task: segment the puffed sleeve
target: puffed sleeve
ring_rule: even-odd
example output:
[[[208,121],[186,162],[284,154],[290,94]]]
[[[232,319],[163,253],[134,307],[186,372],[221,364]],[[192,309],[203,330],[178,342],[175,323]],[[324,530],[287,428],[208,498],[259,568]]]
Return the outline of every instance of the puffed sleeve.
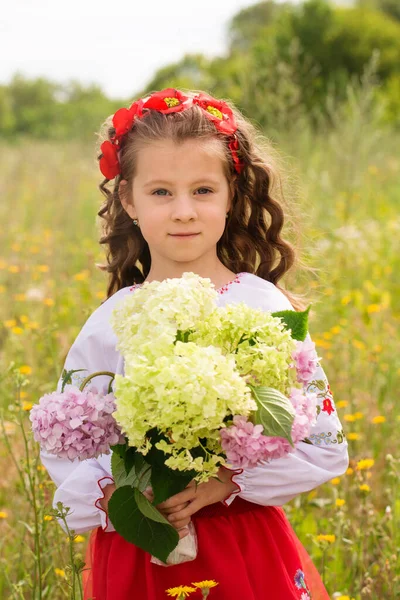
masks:
[[[325,373],[320,363],[317,363],[311,382],[307,386],[308,391],[317,393],[317,419],[307,440],[298,443],[295,450],[284,457],[261,463],[253,468],[242,469],[232,466],[236,473],[231,479],[239,486],[224,502],[226,506],[232,503],[236,495],[256,504],[277,506],[282,505],[300,494],[311,490],[335,477],[342,475],[349,465],[348,446],[336,410],[332,392]],[[269,286],[268,295],[264,308],[272,311],[293,310],[292,305],[283,293],[270,283],[266,282]],[[309,333],[306,338],[311,339]]]
[[[72,461],[58,457],[41,449],[40,457],[51,478],[57,487],[53,500],[54,509],[59,501],[70,508],[70,513],[66,519],[69,528],[77,533],[82,533],[100,526],[106,531],[115,531],[105,512],[99,505],[100,500],[104,497],[103,488],[114,481],[111,474],[111,455],[102,455],[95,459],[80,460],[76,459]],[[115,339],[108,321],[116,296],[120,295],[118,292],[92,313],[83,326],[69,351],[64,364],[65,370],[84,369],[72,375],[72,384],[79,386],[85,377],[97,371],[108,371],[115,373],[120,370],[121,358],[115,348]],[[85,389],[93,387],[106,393],[110,380],[108,376],[101,375],[92,379]],[[57,386],[57,391],[61,392],[62,380],[61,374]],[[60,520],[60,525],[64,528],[63,524]]]

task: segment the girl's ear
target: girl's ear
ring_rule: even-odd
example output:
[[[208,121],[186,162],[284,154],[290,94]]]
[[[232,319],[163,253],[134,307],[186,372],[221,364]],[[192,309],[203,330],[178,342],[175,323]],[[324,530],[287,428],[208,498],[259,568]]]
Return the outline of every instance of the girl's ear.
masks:
[[[131,198],[129,193],[128,182],[125,180],[120,180],[118,188],[118,194],[121,204],[126,212],[132,219],[136,218],[136,212],[133,204],[133,200]]]

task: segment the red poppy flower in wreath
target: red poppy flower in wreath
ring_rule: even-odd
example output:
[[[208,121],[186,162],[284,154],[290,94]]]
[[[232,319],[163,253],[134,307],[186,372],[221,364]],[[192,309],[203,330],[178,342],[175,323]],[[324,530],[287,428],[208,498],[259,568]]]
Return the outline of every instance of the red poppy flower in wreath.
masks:
[[[129,109],[123,108],[117,110],[112,119],[115,130],[115,134],[112,139],[112,141],[120,141],[121,137],[130,131],[136,118],[141,118],[143,115],[142,109],[143,105],[143,100],[139,100],[134,102]]]
[[[329,398],[325,398],[323,401],[323,406],[322,411],[327,412],[329,416],[330,416],[332,412],[334,412],[335,409],[333,407],[332,402]]]
[[[193,103],[199,105],[205,111],[208,118],[213,121],[217,129],[223,133],[229,135],[235,133],[237,126],[235,118],[231,109],[226,102],[216,99],[204,93],[201,93],[193,98]]]
[[[166,89],[153,93],[143,105],[143,109],[150,109],[155,110],[164,114],[179,112],[189,107],[192,103],[192,99],[176,89],[172,88],[166,88]]]
[[[100,148],[102,155],[99,162],[100,170],[105,177],[110,180],[116,177],[120,172],[120,166],[118,158],[118,152],[119,148],[115,145],[109,141],[104,141]]]

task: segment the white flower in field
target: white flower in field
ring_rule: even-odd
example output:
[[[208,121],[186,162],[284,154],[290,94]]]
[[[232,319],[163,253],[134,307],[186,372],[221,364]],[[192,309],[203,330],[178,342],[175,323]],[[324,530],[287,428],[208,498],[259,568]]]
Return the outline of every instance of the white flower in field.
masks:
[[[29,288],[25,293],[26,298],[29,300],[37,301],[41,301],[45,298],[46,294],[45,290],[44,290],[40,288]]]

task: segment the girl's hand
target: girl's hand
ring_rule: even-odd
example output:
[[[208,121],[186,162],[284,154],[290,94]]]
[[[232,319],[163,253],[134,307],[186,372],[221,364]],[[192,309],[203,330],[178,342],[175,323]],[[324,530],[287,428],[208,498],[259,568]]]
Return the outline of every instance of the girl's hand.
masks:
[[[100,499],[99,503],[102,509],[108,514],[108,506],[109,500],[116,488],[115,484],[107,484],[103,489],[104,497]],[[185,537],[189,532],[186,526],[190,521],[190,517],[182,527],[181,531],[178,531],[180,538]],[[151,502],[153,498],[153,494],[151,488],[147,488],[144,493],[145,497]],[[184,508],[188,503],[180,506],[180,508]]]
[[[99,503],[103,510],[108,514],[108,503],[111,496],[116,489],[116,488],[115,484],[107,484],[103,489],[103,491],[104,497],[100,499]]]
[[[197,484],[193,481],[188,485],[186,489],[170,498],[157,506],[158,509],[177,530],[188,525],[192,515],[205,506],[221,501],[228,497],[231,493],[237,489],[237,485],[231,480],[232,474],[228,469],[221,467],[218,472],[218,476],[221,481],[213,478],[206,483]]]

